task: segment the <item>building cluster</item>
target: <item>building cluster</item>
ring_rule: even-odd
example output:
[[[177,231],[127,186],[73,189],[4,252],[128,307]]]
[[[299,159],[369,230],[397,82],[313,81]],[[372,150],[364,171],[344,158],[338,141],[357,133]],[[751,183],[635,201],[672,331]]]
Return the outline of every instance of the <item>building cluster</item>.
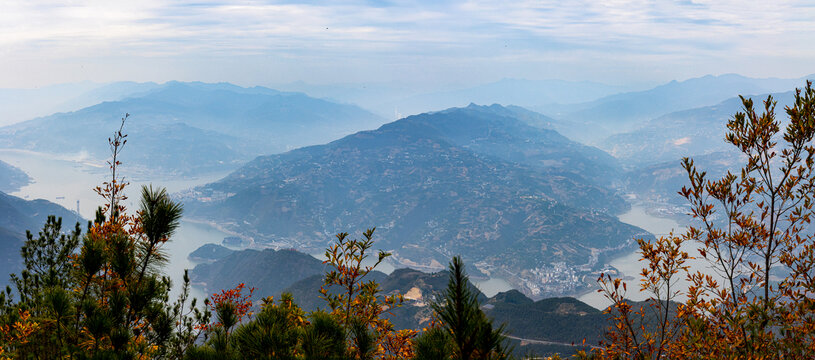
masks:
[[[521,284],[524,289],[522,291],[536,297],[548,296],[554,294],[570,294],[575,292],[583,285],[580,280],[582,277],[574,267],[567,266],[565,262],[556,262],[532,269],[524,272],[524,276],[520,278]]]

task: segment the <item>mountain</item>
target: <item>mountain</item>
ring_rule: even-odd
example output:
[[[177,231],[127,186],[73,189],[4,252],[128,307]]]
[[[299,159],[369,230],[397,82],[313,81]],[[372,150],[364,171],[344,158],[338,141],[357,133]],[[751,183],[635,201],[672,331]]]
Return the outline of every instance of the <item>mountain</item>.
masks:
[[[633,90],[632,88],[585,81],[511,79],[507,78],[498,81],[470,86],[454,86],[443,89],[418,88],[421,84],[411,87],[404,84],[386,83],[366,83],[323,85],[317,85],[300,82],[279,85],[278,88],[305,93],[333,101],[356,104],[387,117],[393,116],[395,112],[408,115],[417,114],[444,108],[465,106],[470,103],[492,103],[513,104],[529,107],[546,108],[556,103],[561,104],[583,103],[620,92]]]
[[[645,165],[627,172],[625,176],[624,187],[629,192],[637,195],[639,199],[654,203],[663,204],[682,208],[672,212],[682,216],[683,221],[687,219],[688,210],[683,207],[687,205],[687,200],[677,193],[684,187],[689,185],[689,179],[680,159]],[[703,155],[691,156],[697,168],[706,170],[708,179],[717,179],[725,175],[728,170],[738,175],[739,168],[747,161],[743,155],[734,147],[726,151],[721,151]]]
[[[283,292],[292,293],[298,305],[309,311],[325,307],[325,300],[319,297],[318,291],[323,284],[328,265],[310,255],[294,250],[279,250],[267,249],[259,250],[249,249],[234,251],[222,247],[205,245],[196,250],[192,254],[210,253],[214,250],[220,252],[227,251],[215,258],[201,257],[212,261],[204,264],[198,264],[190,273],[192,284],[210,294],[220,290],[233,288],[239,283],[245,283],[247,287],[255,287],[253,298],[260,299],[270,296],[278,297]],[[388,276],[378,271],[372,271],[365,279],[384,284]]]
[[[295,303],[303,309],[307,311],[311,311],[320,309],[324,310],[328,309],[327,302],[321,296],[319,292],[320,288],[324,286],[325,273],[319,273],[293,282],[279,293],[274,295],[276,297],[285,292],[292,294]],[[364,277],[364,281],[368,281],[373,280],[380,284],[389,276],[382,272],[374,270]],[[333,294],[338,294],[341,289],[333,285],[327,289]],[[404,316],[399,316],[405,322],[410,322],[411,320]]]
[[[548,113],[554,117],[585,125],[580,130],[579,139],[593,142],[610,134],[632,130],[648,120],[673,112],[707,106],[713,106],[727,99],[742,95],[760,94],[784,91],[803,86],[805,78],[815,78],[813,75],[799,79],[756,79],[733,74],[716,76],[709,75],[680,82],[674,81],[648,90],[611,95],[597,100],[573,106],[569,109],[558,113],[553,113],[547,109],[532,108]]]
[[[471,283],[471,288],[476,294],[484,312],[497,324],[506,324],[506,330],[519,355],[533,351],[540,355],[558,352],[562,355],[570,355],[583,348],[582,341],[590,345],[598,344],[611,316],[576,299],[567,297],[550,298],[534,301],[516,290],[499,293],[489,299]],[[325,265],[310,256],[295,251],[251,250],[243,250],[214,262],[215,267],[198,266],[192,272],[194,278],[198,277],[200,268],[212,269],[208,273],[227,289],[233,287],[240,281],[256,288],[252,298],[259,299],[269,296],[279,297],[284,292],[292,294],[295,303],[306,311],[328,308],[318,291],[324,285]],[[430,304],[446,291],[449,275],[447,271],[427,273],[407,268],[400,268],[387,275],[378,271],[372,272],[364,279],[377,281],[382,294],[401,294],[405,297],[402,305],[390,311],[388,316],[397,329],[419,329],[426,327],[432,316]],[[328,287],[329,291],[336,292],[341,290],[335,287]],[[242,269],[235,272],[227,269]],[[282,283],[289,283],[282,289]]]
[[[156,87],[147,87],[141,92],[117,101],[105,102],[73,112],[56,114],[0,128],[0,147],[23,149],[52,153],[85,153],[101,164],[109,155],[108,145],[103,139],[109,138],[120,125],[120,118],[126,113],[132,114],[123,131],[129,134],[127,148],[122,155],[122,161],[143,171],[167,174],[193,175],[197,173],[229,170],[258,155],[281,152],[299,146],[326,142],[358,130],[377,126],[382,123],[380,118],[355,106],[337,104],[296,93],[285,93],[261,87],[245,88],[223,83],[215,84],[170,82]]]
[[[4,109],[0,117],[0,126],[9,125],[37,117],[46,116],[58,112],[72,111],[97,104],[104,101],[113,101],[122,99],[134,94],[148,90],[159,85],[152,83],[118,82],[104,84],[87,82],[52,85],[44,87],[27,89],[0,89],[0,108]]]
[[[375,225],[377,246],[394,253],[395,259],[408,266],[439,270],[453,256],[459,254],[485,274],[499,274],[533,296],[576,291],[573,271],[591,271],[603,257],[626,248],[634,235],[645,233],[640,229],[620,222],[611,215],[627,208],[627,203],[615,193],[585,178],[608,157],[595,149],[572,143],[553,131],[531,127],[516,119],[502,115],[504,107],[470,107],[413,116],[385,125],[376,130],[360,132],[325,145],[306,147],[278,155],[259,157],[223,179],[183,194],[189,216],[204,218],[254,238],[255,244],[322,251],[336,232],[354,233]],[[544,285],[542,279],[556,273],[572,288],[552,280]]]
[[[24,172],[18,168],[1,160],[0,161],[0,191],[8,193],[10,192],[14,192],[31,182],[31,178]]]
[[[514,295],[510,296],[506,293],[500,293],[488,301],[488,309],[484,311],[498,323],[506,323],[511,334],[518,337],[568,344],[573,342],[579,344],[584,338],[588,344],[596,344],[601,340],[600,336],[606,328],[608,315],[576,299],[568,297],[550,298],[533,301],[514,291]]]
[[[698,167],[707,171],[710,177],[722,177],[728,170],[736,171],[739,165],[744,163],[744,157],[738,149],[724,140],[727,129],[727,123],[737,112],[744,111],[741,99],[737,97],[725,100],[719,104],[675,112],[655,118],[647,122],[639,129],[610,136],[599,145],[629,167],[620,184],[623,191],[634,194],[641,200],[658,205],[659,210],[667,214],[683,215],[687,213],[686,202],[677,192],[688,183],[687,173],[681,166],[681,157],[690,157],[694,159]],[[783,108],[792,104],[794,100],[794,91],[771,94],[776,102],[776,118],[783,127],[788,121]],[[769,94],[753,95],[754,107],[759,114],[764,110],[763,102]]]
[[[210,293],[233,288],[240,282],[245,283],[247,287],[253,287],[257,288],[254,296],[259,299],[267,296],[278,295],[285,288],[297,281],[313,275],[324,274],[326,266],[319,260],[310,255],[292,250],[281,250],[265,249],[263,250],[245,250],[233,252],[211,263],[197,265],[190,273],[191,282],[197,287],[202,288],[205,292]]]
[[[447,271],[427,273],[407,268],[400,268],[387,275],[378,271],[372,271],[365,277],[364,281],[372,280],[378,282],[382,294],[403,294],[405,300],[402,306],[390,311],[390,319],[398,329],[420,329],[427,326],[432,314],[429,303],[446,290],[449,276]],[[324,284],[324,274],[318,274],[295,282],[282,291],[292,294],[295,303],[306,311],[310,311],[327,308],[326,301],[319,296],[319,290]],[[471,290],[475,292],[481,304],[488,301],[487,297],[471,283]],[[341,289],[334,287],[328,287],[330,291],[335,292]]]
[[[63,230],[70,231],[77,221],[83,221],[76,214],[56,204],[43,200],[36,200],[28,201],[0,192],[0,289],[8,282],[8,275],[20,271],[23,265],[20,255],[20,250],[25,240],[26,230],[30,230],[35,236],[45,223],[48,215],[55,215],[63,219]]]
[[[609,316],[598,310],[574,298],[550,298],[534,301],[516,290],[499,293],[491,298],[487,297],[471,284],[486,314],[497,324],[506,324],[507,332],[515,344],[517,353],[522,354],[534,351],[539,355],[558,352],[564,355],[571,355],[581,348],[582,340],[586,339],[587,344],[597,344],[607,325]],[[403,294],[405,300],[401,307],[392,310],[389,317],[397,329],[420,329],[427,326],[433,313],[428,304],[437,299],[446,289],[449,275],[447,271],[426,273],[411,269],[397,269],[387,276],[377,272],[371,273],[370,277],[379,283],[383,294]],[[326,302],[318,296],[318,291],[323,284],[323,275],[315,275],[295,282],[283,291],[292,294],[296,304],[307,311],[326,308]]]
[[[732,119],[735,113],[743,110],[742,101],[738,98],[732,98],[715,105],[680,111],[664,115],[648,121],[639,129],[610,136],[599,145],[630,167],[623,177],[620,188],[648,202],[662,204],[661,209],[671,213],[684,214],[686,202],[677,192],[688,183],[687,173],[681,166],[681,157],[690,157],[694,159],[698,167],[704,169],[713,177],[721,177],[729,170],[735,171],[738,165],[744,162],[742,155],[735,147],[724,140],[727,129],[727,122]],[[776,102],[776,118],[782,126],[788,121],[783,109],[794,101],[794,91],[771,94]],[[763,102],[769,94],[751,96],[757,113],[763,111]]]
[[[612,135],[598,145],[625,163],[636,165],[652,164],[679,159],[686,156],[702,155],[731,150],[736,148],[724,141],[728,120],[732,119],[735,113],[743,110],[742,102],[737,96],[714,105],[675,112],[658,117],[647,122],[638,129],[628,132]],[[783,109],[794,101],[794,91],[771,94],[776,102],[776,118],[784,124],[786,115]],[[756,111],[760,113],[764,109],[763,102],[769,94],[752,96]]]
[[[484,311],[497,324],[506,324],[507,334],[515,345],[517,354],[527,354],[531,352],[540,355],[548,356],[558,353],[563,357],[575,355],[578,350],[587,350],[587,348],[598,344],[610,322],[611,316],[576,299],[568,297],[549,298],[533,301],[515,290],[497,294],[483,306]]]
[[[517,106],[505,107],[496,104],[489,106],[480,106],[471,104],[465,108],[454,108],[442,111],[413,116],[403,123],[435,133],[448,140],[453,144],[480,154],[492,156],[503,160],[526,165],[540,169],[557,169],[575,174],[599,184],[605,185],[620,174],[620,165],[616,159],[599,149],[583,145],[570,140],[551,128],[555,120]]]
[[[210,243],[201,246],[188,255],[188,259],[198,262],[213,262],[221,259],[233,253],[235,251],[230,249],[223,246],[216,244]]]
[[[401,113],[414,114],[430,111],[434,109],[465,106],[469,103],[490,103],[511,104],[539,109],[543,109],[553,104],[571,104],[588,102],[623,91],[627,88],[586,81],[542,80],[512,79],[503,79],[498,81],[466,88],[443,91],[429,92],[395,99],[382,105],[385,109],[398,109]]]

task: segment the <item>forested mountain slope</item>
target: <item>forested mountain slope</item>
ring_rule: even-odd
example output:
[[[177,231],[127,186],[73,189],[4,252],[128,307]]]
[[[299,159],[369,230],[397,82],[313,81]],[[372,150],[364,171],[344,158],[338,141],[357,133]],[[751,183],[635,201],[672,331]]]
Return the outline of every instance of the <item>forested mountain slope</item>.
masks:
[[[537,278],[557,263],[586,271],[602,265],[598,258],[624,249],[635,235],[649,236],[642,230],[619,222],[613,215],[627,208],[625,201],[609,189],[594,184],[602,172],[592,175],[589,169],[604,169],[597,165],[608,157],[599,150],[575,144],[553,131],[534,128],[503,114],[501,107],[470,107],[408,117],[373,131],[360,132],[325,145],[302,148],[278,155],[260,157],[223,179],[183,194],[191,216],[207,219],[254,238],[255,242],[282,248],[291,247],[321,251],[338,231],[352,233],[376,225],[377,245],[394,253],[396,259],[405,265],[439,270],[453,255],[460,254],[485,273],[499,272],[531,294],[572,291],[567,289],[539,289]],[[613,163],[606,171],[614,172]]]
[[[8,283],[8,274],[22,270],[22,259],[19,251],[25,240],[26,230],[30,230],[35,237],[42,228],[50,214],[63,218],[62,229],[67,232],[73,230],[76,222],[83,220],[74,213],[56,204],[43,200],[36,200],[28,201],[0,192],[0,286]],[[85,224],[81,224],[84,230]]]

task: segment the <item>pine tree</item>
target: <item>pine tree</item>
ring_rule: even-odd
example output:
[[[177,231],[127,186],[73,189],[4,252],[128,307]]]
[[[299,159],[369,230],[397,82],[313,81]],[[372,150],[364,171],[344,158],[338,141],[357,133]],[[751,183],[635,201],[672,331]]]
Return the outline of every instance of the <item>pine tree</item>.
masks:
[[[477,294],[470,285],[462,259],[458,256],[453,258],[449,266],[449,279],[447,289],[440,300],[432,303],[431,306],[446,333],[451,345],[453,358],[459,360],[482,359],[504,359],[509,357],[510,352],[505,345],[506,338],[503,334],[505,329],[504,324],[494,329],[491,320],[486,317],[479,305]],[[441,336],[437,333],[431,333],[423,340],[423,344],[438,343]],[[423,356],[444,356],[443,352],[437,352],[432,355],[428,352],[423,352]]]
[[[71,233],[66,234],[62,233],[62,219],[51,215],[47,219],[43,228],[35,239],[30,231],[26,231],[26,240],[21,249],[21,255],[25,266],[20,275],[11,274],[11,282],[16,286],[18,295],[21,303],[31,304],[35,299],[36,295],[45,289],[54,287],[64,289],[70,280],[71,270],[71,258],[74,254],[80,242],[81,230],[78,222]]]
[[[62,221],[51,216],[36,239],[29,232],[21,253],[26,269],[18,276],[11,276],[20,298],[16,303],[10,298],[11,290],[0,301],[0,354],[18,358],[132,359],[139,358],[178,358],[199,337],[194,325],[208,320],[208,313],[197,310],[194,299],[188,303],[189,278],[185,272],[182,294],[175,303],[169,301],[170,279],[161,275],[160,270],[164,257],[161,249],[177,227],[181,214],[181,206],[171,200],[164,189],[142,188],[141,210],[135,215],[129,215],[121,200],[126,199],[124,191],[127,184],[117,170],[120,164],[118,157],[127,136],[123,131],[126,115],[119,129],[109,141],[113,158],[110,162],[111,179],[95,189],[106,201],[82,237],[78,223],[72,233],[62,234]]]

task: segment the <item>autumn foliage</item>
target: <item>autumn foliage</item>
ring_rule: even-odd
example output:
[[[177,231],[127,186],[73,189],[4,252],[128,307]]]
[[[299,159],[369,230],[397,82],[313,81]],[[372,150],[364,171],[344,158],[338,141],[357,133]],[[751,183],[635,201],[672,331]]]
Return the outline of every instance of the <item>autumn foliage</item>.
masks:
[[[369,252],[373,245],[373,234],[375,229],[369,229],[363,233],[363,240],[349,239],[347,233],[336,234],[336,243],[329,246],[325,253],[326,258],[325,263],[332,265],[332,270],[328,271],[325,278],[325,283],[320,292],[339,321],[346,329],[352,329],[353,325],[372,331],[372,342],[371,357],[379,359],[406,359],[412,357],[411,339],[416,335],[416,331],[408,329],[397,331],[386,315],[392,309],[401,305],[403,298],[402,294],[384,295],[380,294],[379,284],[372,280],[364,281],[365,276],[391,254],[379,251],[376,260],[372,265],[364,266],[363,262],[369,257]],[[364,358],[367,351],[361,347],[358,335],[350,340],[349,349],[358,358]],[[334,285],[341,290],[335,293],[330,291]]]
[[[21,252],[26,270],[11,276],[17,293],[8,292],[0,308],[0,348],[5,356],[16,358],[77,358],[136,359],[177,357],[193,344],[199,333],[193,327],[208,317],[195,306],[195,300],[188,301],[189,278],[184,273],[184,285],[177,301],[171,302],[168,298],[170,279],[161,275],[159,270],[165,259],[161,250],[178,225],[182,209],[180,205],[172,201],[163,189],[142,188],[141,205],[135,215],[129,215],[122,203],[127,182],[120,176],[118,154],[126,143],[126,135],[121,131],[129,115],[125,115],[119,128],[109,142],[113,156],[109,163],[111,178],[95,190],[105,199],[105,205],[97,211],[95,220],[89,223],[83,236],[79,224],[68,234],[62,233],[62,220],[50,217],[37,238],[29,233]],[[12,295],[20,297],[15,302]]]
[[[206,301],[206,305],[208,305],[211,311],[216,313],[229,312],[229,319],[226,324],[220,322],[216,322],[212,324],[200,324],[196,326],[197,329],[210,330],[216,327],[225,327],[228,329],[240,322],[247,316],[251,317],[251,311],[253,303],[251,299],[252,294],[256,289],[253,287],[248,288],[248,293],[244,294],[244,290],[246,287],[244,283],[240,283],[235,288],[227,290],[223,290],[219,293],[212,294]],[[223,315],[222,318],[227,318],[227,315]]]
[[[690,204],[693,222],[684,234],[667,236],[653,242],[639,241],[645,265],[640,289],[652,295],[645,305],[633,305],[624,298],[627,288],[619,279],[604,278],[602,290],[614,304],[609,310],[615,320],[607,334],[607,342],[595,355],[603,358],[740,359],[811,358],[815,352],[815,246],[811,225],[815,176],[815,147],[811,144],[815,133],[815,91],[809,81],[804,89],[796,91],[794,103],[784,110],[789,120],[782,124],[776,118],[775,101],[769,96],[759,111],[751,99],[742,98],[743,110],[730,119],[725,139],[743,154],[745,162],[740,169],[713,180],[690,159],[685,159],[683,163],[690,183],[679,192]],[[697,248],[698,257],[711,263],[712,272],[692,270],[686,264],[691,257],[684,248]],[[691,285],[685,291],[674,286],[682,277]]]
[[[201,308],[189,294],[190,278],[185,270],[180,294],[174,302],[169,301],[170,279],[160,273],[167,259],[162,249],[179,225],[182,207],[171,199],[164,189],[147,186],[141,189],[140,207],[134,215],[123,205],[128,184],[121,175],[119,156],[127,141],[124,125],[129,117],[127,113],[112,137],[108,139],[111,152],[109,180],[94,189],[105,201],[83,233],[78,223],[72,233],[63,233],[61,219],[50,217],[37,238],[30,234],[21,252],[26,269],[18,275],[11,275],[19,299],[15,300],[10,290],[0,295],[0,358],[139,359],[378,359],[393,360],[414,358],[416,330],[397,330],[389,319],[390,311],[401,305],[403,298],[400,294],[382,294],[378,283],[365,277],[390,254],[380,251],[372,264],[363,265],[371,253],[374,229],[366,230],[361,240],[350,239],[346,233],[337,234],[336,242],[326,250],[326,263],[330,265],[320,294],[326,301],[329,311],[305,312],[295,304],[290,294],[283,293],[278,301],[268,296],[259,306],[251,299],[255,289],[241,283],[211,295]],[[492,328],[475,303],[467,304],[480,314],[478,324]]]
[[[183,208],[163,188],[141,187],[139,208],[133,213],[123,205],[128,184],[121,175],[119,156],[128,139],[123,130],[128,114],[110,140],[110,178],[94,189],[105,201],[92,222],[63,231],[62,220],[50,216],[37,236],[29,232],[21,253],[25,270],[10,277],[16,291],[8,290],[0,296],[0,358],[67,359],[331,359],[335,360],[464,359],[512,359],[504,325],[495,326],[482,310],[469,284],[461,257],[452,258],[447,291],[427,296],[434,316],[431,325],[421,331],[396,329],[390,318],[403,301],[401,293],[385,294],[369,275],[391,254],[373,251],[373,227],[356,240],[341,232],[324,253],[328,270],[318,295],[325,300],[326,309],[306,313],[289,294],[252,301],[255,289],[242,283],[211,295],[201,306],[189,294],[190,279],[185,271],[179,296],[170,301],[171,280],[160,271],[167,259],[162,250],[178,228]],[[794,103],[784,109],[786,120],[776,119],[776,102],[769,96],[759,108],[751,99],[742,98],[743,109],[728,121],[725,140],[742,153],[742,166],[715,179],[686,157],[682,163],[689,183],[678,192],[687,200],[692,218],[686,231],[649,241],[637,240],[643,266],[637,286],[607,275],[600,277],[601,292],[613,303],[606,311],[611,321],[603,342],[589,353],[580,352],[577,357],[620,359],[808,359],[815,355],[815,243],[811,224],[815,200],[815,91],[809,81],[804,89],[796,91]],[[649,299],[638,303],[627,299],[630,290],[644,292]],[[692,260],[705,260],[710,267],[696,270],[689,265]]]

